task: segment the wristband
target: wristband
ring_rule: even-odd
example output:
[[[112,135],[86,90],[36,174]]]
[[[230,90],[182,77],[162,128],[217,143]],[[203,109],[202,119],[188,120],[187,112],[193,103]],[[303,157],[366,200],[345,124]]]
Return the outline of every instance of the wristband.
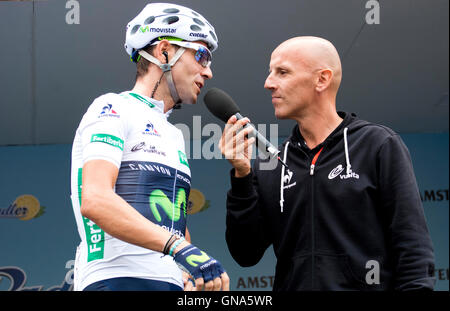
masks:
[[[173,256],[173,253],[177,246],[182,243],[185,239],[184,238],[180,238],[176,240],[173,244],[169,252],[169,255],[172,256]]]
[[[175,234],[174,235],[173,233],[167,241],[163,249],[163,254],[166,255],[167,255],[170,247],[174,242],[177,238]]]

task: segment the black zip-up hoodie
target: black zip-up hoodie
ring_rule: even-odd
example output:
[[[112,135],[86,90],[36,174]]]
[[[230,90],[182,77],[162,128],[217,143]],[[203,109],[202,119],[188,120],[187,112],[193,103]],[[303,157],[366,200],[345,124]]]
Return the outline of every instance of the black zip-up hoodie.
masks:
[[[262,160],[255,160],[250,174],[242,178],[234,178],[234,168],[231,172],[231,188],[227,196],[226,239],[231,255],[242,266],[252,266],[259,262],[268,246],[272,244],[277,258],[274,291],[291,290],[409,290],[434,288],[434,254],[410,157],[409,152],[399,136],[389,128],[364,121],[344,112],[338,112],[343,120],[324,142],[312,150],[307,147],[297,125],[292,134],[280,147],[281,155],[289,169],[279,164],[272,170],[262,170]]]

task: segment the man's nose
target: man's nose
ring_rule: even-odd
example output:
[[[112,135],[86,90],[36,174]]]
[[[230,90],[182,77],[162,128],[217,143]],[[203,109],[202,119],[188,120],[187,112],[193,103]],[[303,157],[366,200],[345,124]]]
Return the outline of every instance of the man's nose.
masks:
[[[273,80],[271,76],[271,74],[269,74],[269,75],[266,79],[265,81],[264,88],[269,90],[273,90],[275,89],[275,85]]]
[[[212,70],[211,70],[210,66],[207,66],[206,68],[205,66],[201,73],[202,77],[205,79],[211,79],[213,76]]]

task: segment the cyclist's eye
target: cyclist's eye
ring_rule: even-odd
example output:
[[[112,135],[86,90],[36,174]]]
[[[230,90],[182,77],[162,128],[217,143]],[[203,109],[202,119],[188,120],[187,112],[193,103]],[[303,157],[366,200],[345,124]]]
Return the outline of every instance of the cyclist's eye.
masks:
[[[211,57],[207,50],[205,49],[200,48],[200,49],[196,51],[195,57],[196,61],[202,65],[204,67],[206,67],[209,63],[211,59]]]

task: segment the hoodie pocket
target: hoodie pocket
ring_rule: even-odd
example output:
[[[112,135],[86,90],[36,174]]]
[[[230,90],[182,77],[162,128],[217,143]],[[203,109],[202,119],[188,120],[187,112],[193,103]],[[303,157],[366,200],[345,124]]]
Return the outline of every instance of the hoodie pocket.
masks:
[[[277,264],[276,275],[274,286],[274,291],[292,291],[311,290],[311,280],[312,275],[311,270],[311,264],[312,260],[311,253],[307,255],[299,255],[292,258],[284,262],[279,261]]]
[[[363,282],[363,276],[358,277],[352,269],[347,255],[336,255],[318,254],[315,256],[314,287],[315,289],[324,290],[342,291],[351,290],[367,290],[368,288],[367,284]]]

